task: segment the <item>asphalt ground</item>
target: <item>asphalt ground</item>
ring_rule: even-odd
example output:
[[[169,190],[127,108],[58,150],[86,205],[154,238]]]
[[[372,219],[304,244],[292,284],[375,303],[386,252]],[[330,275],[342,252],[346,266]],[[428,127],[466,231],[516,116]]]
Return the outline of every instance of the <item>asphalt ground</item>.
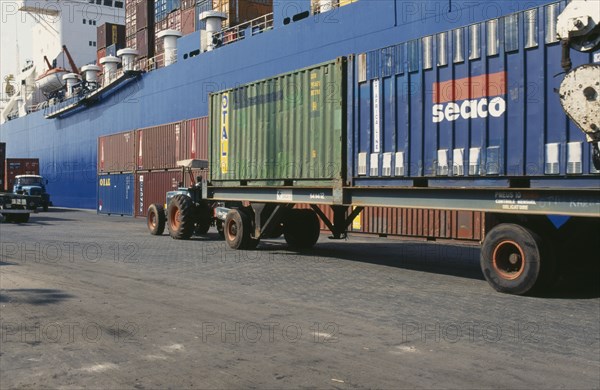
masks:
[[[99,216],[90,211],[57,210],[33,215],[28,224],[0,224],[0,388],[184,389],[225,389],[370,388],[403,389],[473,388],[566,389],[600,388],[600,281],[597,273],[584,272],[569,274],[557,289],[540,297],[523,297],[500,294],[488,287],[479,268],[479,248],[472,246],[379,238],[351,237],[346,241],[330,241],[323,235],[314,250],[301,253],[289,251],[283,240],[265,240],[256,251],[232,251],[214,233],[185,242],[148,235],[144,221],[130,218]]]

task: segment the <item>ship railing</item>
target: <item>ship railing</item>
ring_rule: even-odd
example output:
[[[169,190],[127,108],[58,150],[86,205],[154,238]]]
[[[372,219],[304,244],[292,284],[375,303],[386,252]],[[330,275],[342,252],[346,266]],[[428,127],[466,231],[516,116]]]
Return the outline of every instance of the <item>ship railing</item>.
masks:
[[[135,66],[135,70],[143,71],[148,72],[164,67],[165,65],[166,53],[161,53],[153,57],[143,59],[137,62]],[[172,53],[176,60],[177,55],[177,51],[175,49]]]
[[[246,38],[246,37],[256,35],[273,28],[273,13],[269,13],[254,19],[222,30],[221,32],[213,34],[213,40],[215,40],[221,45],[227,45]]]

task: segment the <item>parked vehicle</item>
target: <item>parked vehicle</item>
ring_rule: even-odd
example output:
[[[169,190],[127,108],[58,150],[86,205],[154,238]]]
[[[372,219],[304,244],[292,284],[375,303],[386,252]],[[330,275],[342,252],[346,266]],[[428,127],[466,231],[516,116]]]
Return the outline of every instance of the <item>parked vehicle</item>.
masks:
[[[20,194],[36,196],[40,196],[40,203],[35,206],[38,207],[42,207],[44,211],[48,211],[49,206],[53,206],[49,195],[46,191],[46,185],[48,184],[48,180],[38,175],[19,175],[15,177],[13,189],[13,194]]]
[[[6,143],[0,143],[0,215],[2,215],[4,222],[25,223],[29,221],[31,210],[35,210],[37,206],[41,201],[41,197],[27,194],[18,194],[9,192],[4,190],[5,186],[5,182],[13,173],[5,163],[13,161],[5,159],[6,147]]]

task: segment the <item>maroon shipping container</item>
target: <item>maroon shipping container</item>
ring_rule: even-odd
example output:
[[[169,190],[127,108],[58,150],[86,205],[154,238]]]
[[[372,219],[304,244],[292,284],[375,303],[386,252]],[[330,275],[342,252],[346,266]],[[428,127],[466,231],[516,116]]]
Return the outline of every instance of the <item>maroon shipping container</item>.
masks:
[[[4,143],[0,143],[0,192],[4,191],[5,185],[5,168],[6,148],[6,144]]]
[[[181,8],[182,10],[186,10],[190,8],[195,8],[197,0],[181,0]]]
[[[100,66],[101,66],[100,61],[100,59],[106,56],[106,48],[102,48],[97,51],[97,65]]]
[[[190,8],[185,10],[181,14],[181,31],[183,36],[190,34],[195,32],[196,26],[196,8]]]
[[[145,30],[138,31],[136,37],[136,49],[138,52],[139,57],[146,57],[150,58],[154,56],[154,35],[153,31],[148,29],[143,29]]]
[[[12,188],[14,184],[15,177],[19,175],[39,175],[39,159],[35,158],[9,158],[5,160],[5,185],[4,190],[8,192],[12,192]]]
[[[416,209],[367,207],[361,215],[361,225],[360,232],[373,234],[444,239],[452,239],[474,241],[479,241],[483,238],[484,223],[483,212]]]
[[[152,27],[154,20],[154,1],[150,0],[142,0],[137,2],[136,7],[136,27],[138,31],[141,30]]]
[[[101,49],[116,44],[117,48],[122,48],[125,46],[126,36],[126,30],[124,25],[121,25],[109,23],[105,23],[97,28],[97,47]]]
[[[121,133],[99,137],[98,142],[98,173],[114,173],[131,172],[135,171],[136,163],[136,152],[135,143],[136,139],[134,131]]]
[[[178,189],[179,183],[184,183],[185,186],[190,186],[191,182],[188,172],[183,179],[182,169],[177,170],[142,172],[137,172],[135,176],[135,217],[146,217],[149,206],[154,203],[160,204],[164,206],[166,199],[166,192]],[[204,175],[205,171],[194,170],[193,175],[194,179],[200,175]]]
[[[182,124],[181,132],[179,138],[179,147],[176,153],[176,160],[196,159],[203,160],[208,160],[208,117],[203,117],[184,121]]]
[[[136,131],[136,165],[138,170],[147,170],[170,169],[177,168],[177,152],[182,126],[182,122],[177,122],[138,130]]]

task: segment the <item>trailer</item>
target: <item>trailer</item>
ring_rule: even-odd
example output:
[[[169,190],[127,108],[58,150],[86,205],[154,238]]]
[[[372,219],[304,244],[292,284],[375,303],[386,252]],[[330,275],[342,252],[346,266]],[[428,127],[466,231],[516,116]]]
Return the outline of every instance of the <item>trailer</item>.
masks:
[[[356,55],[341,58],[210,95],[209,175],[202,180],[202,202],[243,202],[248,206],[216,209],[228,245],[235,249],[254,249],[260,240],[282,232],[289,246],[300,249],[313,247],[319,238],[319,218],[329,227],[333,239],[344,239],[349,226],[364,207],[373,206],[479,211],[485,212],[485,234],[482,241],[481,266],[485,278],[496,291],[514,294],[532,293],[551,285],[571,255],[592,257],[600,225],[600,154],[597,147],[600,140],[600,3],[593,0],[553,3]],[[169,207],[174,231],[186,225],[180,206],[171,202]],[[334,219],[327,218],[322,207],[331,207]],[[311,204],[311,210],[293,208],[301,203]]]

